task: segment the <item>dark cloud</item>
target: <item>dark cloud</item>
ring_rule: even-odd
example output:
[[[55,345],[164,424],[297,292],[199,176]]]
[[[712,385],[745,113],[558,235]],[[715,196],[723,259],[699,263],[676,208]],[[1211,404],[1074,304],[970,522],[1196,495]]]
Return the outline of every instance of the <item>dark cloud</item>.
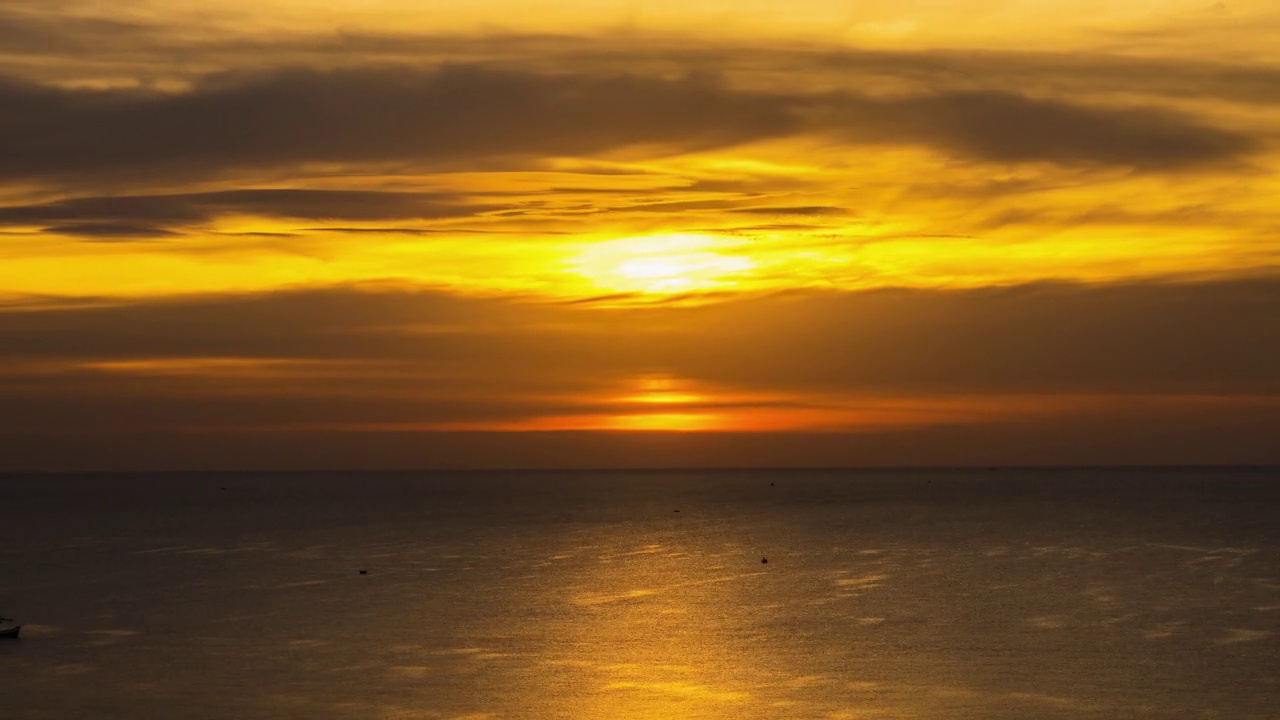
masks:
[[[849,95],[836,105],[830,120],[836,132],[859,142],[928,145],[968,159],[1013,163],[1035,161],[1065,164],[1097,164],[1167,169],[1234,161],[1259,148],[1256,142],[1245,135],[1205,125],[1172,111],[1141,108],[1105,108],[1076,105],[1058,100],[1036,99],[1009,92],[967,92],[880,99]]]
[[[11,418],[24,417],[21,422],[0,421],[0,430],[38,430],[88,434],[109,432],[116,428],[157,431],[172,428],[224,430],[239,428],[264,430],[324,426],[343,427],[472,423],[514,421],[545,414],[572,414],[598,410],[598,406],[548,394],[521,393],[504,385],[505,395],[497,396],[473,385],[465,389],[450,388],[444,382],[401,375],[380,375],[377,368],[348,367],[343,371],[315,372],[287,378],[229,374],[221,377],[173,377],[84,372],[60,376],[56,389],[33,393],[18,389],[0,393],[0,405]],[[337,383],[340,390],[323,388],[327,383]]]
[[[396,64],[473,63],[540,73],[581,73],[585,67],[596,73],[670,76],[696,69],[718,72],[735,79],[768,76],[788,78],[803,77],[821,86],[863,90],[869,87],[914,93],[992,91],[1020,93],[1030,89],[1057,97],[1088,98],[1217,99],[1247,104],[1280,103],[1280,69],[1269,63],[1189,57],[1185,51],[1160,54],[1133,53],[1122,47],[1115,52],[958,50],[954,49],[880,50],[773,42],[763,39],[748,43],[634,33],[604,36],[523,33],[456,34],[353,31],[261,34],[209,31],[193,41],[189,27],[179,24],[145,24],[66,11],[45,0],[0,5],[0,47],[32,77],[71,79],[87,76],[191,78],[211,68],[259,68],[282,64],[323,67]]]
[[[318,163],[404,165],[464,163],[472,170],[495,158],[599,155],[627,147],[646,146],[677,152],[802,133],[808,128],[833,131],[852,142],[925,145],[968,158],[998,162],[1096,163],[1147,168],[1178,168],[1237,159],[1256,148],[1248,137],[1206,125],[1170,111],[1081,106],[1006,92],[938,93],[889,98],[850,94],[766,93],[734,90],[709,77],[695,75],[676,80],[628,75],[538,74],[450,64],[435,70],[371,68],[322,72],[300,69],[204,77],[190,92],[166,93],[144,90],[69,90],[11,80],[0,82],[0,158],[0,178],[94,176],[159,179],[216,174],[238,169],[291,167]],[[277,194],[228,199],[248,206],[259,200],[288,215],[289,202],[305,205],[312,199]],[[351,216],[359,205],[402,204],[405,199],[369,193],[335,210]]]
[[[188,93],[160,93],[137,90],[71,91],[13,81],[0,83],[0,158],[0,174],[12,178],[102,173],[185,174],[311,163],[411,163],[504,156],[590,155],[636,144],[662,144],[677,150],[716,146],[788,133],[795,120],[772,99],[732,92],[704,77],[670,80],[624,76],[541,75],[448,65],[432,71],[381,68],[323,72],[299,69],[260,73],[234,73],[207,77]]]
[[[56,225],[43,228],[43,232],[81,237],[94,240],[109,241],[171,237],[180,235],[172,231],[150,225],[136,224],[124,222],[88,222],[63,225]]]
[[[465,204],[459,196],[443,193],[342,190],[259,189],[200,194],[187,196],[195,205],[212,212],[227,213],[231,212],[272,217],[313,220],[322,219],[357,220],[416,219],[436,219],[462,217],[497,209],[502,206]]]
[[[1247,214],[1226,208],[1209,205],[1190,205],[1165,208],[1154,211],[1139,211],[1126,206],[1107,203],[1083,210],[1071,208],[1039,208],[1019,207],[999,211],[977,225],[982,229],[991,229],[1017,225],[1038,225],[1059,232],[1063,229],[1084,226],[1109,226],[1126,225],[1151,229],[1160,228],[1219,227],[1247,227],[1257,220]]]
[[[279,439],[299,449],[277,457],[284,465],[308,466],[316,456],[300,449],[320,445],[368,451],[412,437],[433,448],[452,441],[506,444],[505,436],[399,433],[397,425],[509,422],[534,417],[605,411],[627,381],[658,372],[714,387],[813,404],[843,397],[884,398],[1046,398],[1046,414],[914,429],[827,436],[757,435],[687,442],[712,464],[809,462],[791,450],[809,446],[842,463],[1043,462],[1242,462],[1275,456],[1271,428],[1280,410],[1280,326],[1280,280],[1262,279],[1183,284],[1041,285],[970,291],[887,290],[852,293],[793,293],[704,306],[615,309],[511,300],[466,298],[431,292],[337,289],[102,305],[14,304],[0,311],[0,440],[11,466],[114,466],[112,448],[175,444],[190,451],[168,457],[191,468],[210,456],[197,445],[209,442],[227,452],[226,462],[249,466]],[[569,448],[580,446],[600,465],[645,460],[625,453],[603,458],[590,454],[587,445],[612,442],[595,433],[558,433]],[[458,464],[484,464],[490,454],[447,451]],[[385,461],[438,464],[425,455],[395,451]],[[1056,410],[1053,397],[1095,398],[1092,404]],[[31,451],[58,442],[81,449],[40,457]],[[360,441],[326,428],[363,428]],[[523,451],[501,457],[524,463]],[[839,453],[857,447],[862,460]]]
[[[0,360],[45,362],[184,357],[241,357],[414,362],[437,371],[461,372],[492,380],[604,378],[657,369],[715,384],[759,390],[922,393],[1280,393],[1280,326],[1280,281],[1262,279],[1196,283],[1105,285],[1046,284],[968,291],[884,290],[847,293],[793,293],[700,306],[664,306],[624,309],[461,297],[432,292],[331,290],[61,309],[21,305],[0,313]]]
[[[740,213],[770,215],[793,215],[816,216],[842,214],[847,211],[842,208],[831,206],[774,206],[770,207],[761,207],[739,208],[733,211]]]
[[[9,471],[332,470],[336,469],[531,468],[803,468],[921,466],[925,467],[1239,465],[1280,465],[1280,449],[1265,429],[1280,424],[1280,410],[1232,407],[1169,415],[1164,408],[1107,416],[1089,415],[1060,418],[1032,418],[1016,424],[941,425],[905,430],[823,433],[430,432],[410,429],[357,432],[318,428],[279,429],[275,431],[202,428],[197,431],[177,427],[70,434],[25,430],[0,431],[0,450]]]
[[[464,198],[447,193],[286,189],[246,189],[230,191],[180,194],[84,197],[43,204],[0,207],[0,225],[61,224],[49,230],[79,235],[124,237],[129,235],[154,236],[169,234],[161,225],[187,225],[207,222],[223,215],[236,214],[303,220],[430,220],[463,217],[499,209],[497,205],[467,205]]]
[[[451,228],[447,230],[427,228],[387,226],[383,227],[317,227],[305,228],[309,231],[340,234],[361,235],[382,235],[393,234],[423,236],[435,235],[443,233],[454,234],[484,234],[484,231],[461,228]]]
[[[508,388],[551,381],[563,389],[579,382],[616,373],[623,367],[642,373],[644,332],[633,334],[603,316],[550,304],[456,297],[442,292],[323,290],[51,310],[42,315],[27,303],[0,315],[0,360],[37,360],[41,362],[123,361],[152,358],[233,358],[416,363],[419,377],[439,375],[468,377],[477,385]],[[638,351],[634,360],[621,362],[616,355],[629,347]],[[516,357],[521,371],[510,371]]]
[[[46,56],[62,54],[138,52],[138,48],[159,41],[156,27],[106,18],[95,18],[55,12],[42,12],[33,7],[11,8],[0,6],[0,51],[9,54],[37,54]]]
[[[1242,280],[1191,284],[1165,283],[1110,285],[1041,284],[967,291],[878,290],[858,293],[798,294],[670,312],[687,337],[675,344],[669,361],[694,376],[753,387],[786,386],[836,390],[846,389],[954,393],[980,392],[1103,393],[1280,393],[1280,367],[1269,358],[1280,352],[1280,327],[1272,319],[1280,314],[1280,281]]]
[[[1253,64],[1171,55],[1163,57],[1144,57],[1136,54],[1097,52],[1050,52],[928,49],[916,51],[823,49],[808,51],[780,50],[769,55],[778,65],[793,71],[921,91],[980,91],[1019,92],[1031,88],[1060,97],[1123,97],[1216,99],[1247,104],[1270,104],[1280,101],[1280,68],[1267,64]]]

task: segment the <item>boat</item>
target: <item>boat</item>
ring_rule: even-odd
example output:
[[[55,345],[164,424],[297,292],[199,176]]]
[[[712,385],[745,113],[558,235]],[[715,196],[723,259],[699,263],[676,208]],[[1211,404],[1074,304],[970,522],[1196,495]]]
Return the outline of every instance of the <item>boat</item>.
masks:
[[[18,639],[22,626],[6,619],[0,621],[0,639]]]

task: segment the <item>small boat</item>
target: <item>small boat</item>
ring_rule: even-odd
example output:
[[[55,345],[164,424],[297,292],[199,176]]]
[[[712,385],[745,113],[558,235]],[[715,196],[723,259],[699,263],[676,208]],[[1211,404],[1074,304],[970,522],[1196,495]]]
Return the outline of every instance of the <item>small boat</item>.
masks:
[[[11,621],[0,621],[0,639],[18,639],[22,626],[14,623]]]

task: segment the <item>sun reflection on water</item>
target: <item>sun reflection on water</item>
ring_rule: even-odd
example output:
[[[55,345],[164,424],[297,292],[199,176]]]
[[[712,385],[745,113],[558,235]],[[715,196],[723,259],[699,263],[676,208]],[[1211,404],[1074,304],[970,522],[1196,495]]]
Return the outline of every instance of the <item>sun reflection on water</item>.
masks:
[[[551,660],[558,671],[574,676],[575,691],[559,699],[563,716],[594,719],[667,720],[690,718],[727,718],[745,716],[756,699],[752,690],[767,662],[747,637],[733,631],[732,615],[726,615],[726,608],[748,606],[744,584],[760,573],[746,572],[702,578],[691,573],[692,566],[679,554],[659,546],[597,564],[568,600],[576,615],[569,634],[555,649],[572,655]]]

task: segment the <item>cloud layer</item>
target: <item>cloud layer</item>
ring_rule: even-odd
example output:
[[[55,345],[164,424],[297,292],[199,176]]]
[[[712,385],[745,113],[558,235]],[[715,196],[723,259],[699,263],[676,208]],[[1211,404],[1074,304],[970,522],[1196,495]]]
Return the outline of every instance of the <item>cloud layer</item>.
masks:
[[[887,99],[845,94],[784,94],[735,90],[702,75],[671,79],[632,75],[538,74],[448,64],[435,70],[396,68],[320,71],[300,69],[209,76],[184,93],[131,90],[67,90],[12,80],[0,83],[0,102],[7,110],[0,122],[0,175],[12,180],[111,173],[159,178],[215,176],[238,169],[333,164],[442,164],[502,157],[588,156],[636,146],[656,146],[661,153],[707,149],[827,129],[858,143],[916,144],[987,162],[1034,161],[1173,168],[1240,159],[1256,146],[1247,137],[1166,111],[1080,107],[1061,101],[1036,100],[1008,92],[930,94]]]
[[[969,291],[880,290],[857,293],[795,293],[701,306],[622,309],[495,299],[482,300],[432,292],[323,290],[71,308],[16,306],[0,314],[1,357],[12,367],[75,368],[99,363],[204,360],[335,361],[370,364],[409,364],[424,378],[470,376],[477,385],[559,386],[566,394],[658,370],[716,386],[801,392],[920,394],[1027,393],[1031,394],[1268,395],[1280,394],[1280,371],[1272,360],[1280,349],[1280,333],[1272,321],[1280,309],[1280,284],[1268,279],[1189,284],[1141,284],[1095,287],[1065,284]]]
[[[670,81],[636,77],[545,76],[447,65],[437,70],[376,69],[321,72],[303,69],[254,74],[234,74],[205,78],[190,92],[169,94],[141,91],[66,91],[11,81],[0,85],[0,102],[8,108],[3,121],[3,175],[12,178],[102,173],[149,173],[148,177],[211,174],[241,168],[318,163],[439,163],[459,159],[474,161],[496,156],[588,155],[635,144],[652,143],[683,149],[717,146],[786,133],[794,123],[786,111],[765,98],[736,94],[697,78]]]
[[[587,306],[473,299],[428,292],[328,290],[92,307],[14,306],[0,314],[0,404],[9,434],[90,438],[168,436],[175,432],[318,434],[352,432],[389,437],[411,429],[507,427],[546,418],[655,411],[620,399],[635,382],[656,372],[698,389],[700,396],[668,412],[770,412],[819,409],[855,399],[867,411],[981,399],[988,421],[923,417],[898,430],[906,438],[977,432],[964,426],[1004,427],[1016,420],[1031,447],[1046,446],[1052,433],[1071,427],[1084,463],[1112,458],[1111,445],[1192,426],[1194,417],[1232,423],[1242,447],[1264,447],[1267,418],[1280,411],[1279,334],[1272,319],[1280,312],[1280,284],[1260,280],[1200,284],[1099,287],[1060,285],[963,292],[887,291],[787,295],[699,307],[604,310]],[[1090,424],[1114,430],[1105,441],[1088,431]],[[1223,449],[1217,434],[1201,450]]]

